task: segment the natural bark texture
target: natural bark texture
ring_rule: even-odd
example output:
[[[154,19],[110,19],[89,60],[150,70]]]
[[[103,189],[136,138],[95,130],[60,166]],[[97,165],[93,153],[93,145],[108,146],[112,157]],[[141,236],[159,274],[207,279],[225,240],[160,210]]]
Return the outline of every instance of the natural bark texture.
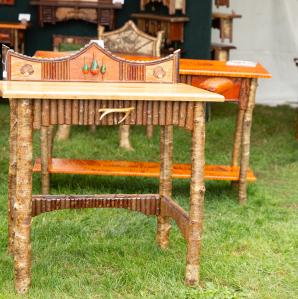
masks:
[[[160,198],[160,194],[102,194],[100,195],[43,195],[33,196],[32,203],[32,216],[37,216],[42,213],[65,209],[74,209],[97,208],[120,208],[140,212],[146,215],[159,215]]]
[[[64,141],[69,139],[71,130],[71,126],[69,125],[60,125],[59,124],[58,129],[56,133],[56,137],[57,141]]]
[[[245,204],[247,200],[247,181],[246,177],[249,166],[250,146],[251,131],[252,121],[253,112],[255,104],[255,100],[257,84],[257,79],[252,79],[251,84],[249,97],[246,111],[245,112],[243,122],[242,146],[241,159],[240,171],[239,194],[239,204]]]
[[[204,196],[205,192],[204,177],[205,155],[204,153],[205,139],[205,120],[204,103],[196,103],[194,109],[194,126],[192,138],[192,174],[190,192],[190,201],[189,224],[189,229],[187,243],[186,270],[185,277],[186,284],[191,285],[196,285],[199,281],[199,258],[203,228],[204,204]]]
[[[48,168],[48,164],[50,157],[51,151],[49,151],[49,144],[48,128],[50,127],[43,126],[41,127],[40,136],[41,156],[41,178],[42,194],[49,194],[50,192],[50,176]]]
[[[152,125],[148,125],[146,128],[146,135],[148,139],[152,139],[153,138],[154,130],[154,126]]]
[[[120,125],[119,128],[120,146],[122,148],[130,151],[135,149],[131,146],[129,135],[130,135],[130,126],[128,125]]]
[[[173,141],[173,126],[162,126],[160,129],[160,158],[161,162],[160,169],[160,194],[161,198],[167,196],[171,197],[172,191],[172,163]],[[170,221],[170,217],[166,216],[166,212],[161,200],[160,214],[157,219],[157,234],[156,239],[158,244],[162,249],[166,249],[168,247],[169,239],[169,234],[171,227]]]
[[[241,144],[241,140],[243,124],[243,120],[245,111],[239,107],[239,109],[237,117],[235,133],[234,138],[234,142],[232,158],[232,166],[238,166],[239,164],[239,160]]]
[[[235,132],[234,137],[234,141],[232,157],[232,166],[239,166],[239,161],[241,145],[241,140],[243,131],[243,124],[244,114],[247,108],[250,91],[251,81],[251,79],[242,79],[239,100],[239,109],[237,117]]]
[[[27,99],[22,100],[18,100],[18,133],[17,156],[17,168],[16,191],[16,201],[14,207],[15,212],[14,243],[15,282],[15,286],[17,293],[25,293],[28,291],[31,281],[31,249],[30,232],[32,208],[32,125],[32,101]]]
[[[10,155],[9,166],[8,189],[8,249],[11,254],[13,254],[13,237],[14,215],[14,206],[16,199],[15,200],[16,192],[16,183],[17,161],[16,159],[17,147],[17,100],[11,99],[9,100],[10,106]]]

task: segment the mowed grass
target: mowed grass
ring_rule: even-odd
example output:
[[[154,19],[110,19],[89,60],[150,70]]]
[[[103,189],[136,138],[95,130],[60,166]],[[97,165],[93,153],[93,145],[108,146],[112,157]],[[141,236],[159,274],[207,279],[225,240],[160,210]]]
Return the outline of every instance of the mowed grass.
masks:
[[[181,298],[185,299],[206,298],[266,298],[291,299],[298,298],[297,262],[298,248],[298,141],[294,138],[296,111],[286,106],[272,108],[257,105],[255,112],[251,151],[251,164],[259,179],[248,188],[249,202],[245,207],[237,204],[237,193],[228,182],[206,182],[205,220],[201,259],[201,282],[198,288],[187,287],[183,284],[185,264],[185,243],[175,224],[171,232],[169,249],[163,252],[155,245],[156,218],[122,210],[98,209],[54,212],[35,217],[32,226],[32,286],[28,298]],[[96,159],[120,159],[157,161],[159,156],[159,138],[157,130],[153,140],[148,141],[144,136],[145,128],[135,127],[132,132],[132,141],[135,151],[129,152],[118,149],[118,133],[116,129],[105,127],[97,129],[95,134],[82,127],[75,127],[70,141],[55,144],[54,156]],[[157,179],[60,175],[52,175],[52,193],[68,194],[121,193],[158,193]],[[0,106],[0,180],[0,298],[19,298],[13,291],[13,260],[7,253],[7,180],[8,158],[8,130],[9,108],[3,102]],[[212,121],[207,124],[206,163],[230,163],[236,111],[236,106],[232,104],[213,105]],[[174,161],[190,162],[190,133],[181,129],[175,129]],[[189,201],[189,180],[175,180],[173,193],[176,200],[187,210]],[[40,183],[39,176],[34,174],[34,192],[38,194]],[[35,157],[38,155],[38,133],[34,134]]]

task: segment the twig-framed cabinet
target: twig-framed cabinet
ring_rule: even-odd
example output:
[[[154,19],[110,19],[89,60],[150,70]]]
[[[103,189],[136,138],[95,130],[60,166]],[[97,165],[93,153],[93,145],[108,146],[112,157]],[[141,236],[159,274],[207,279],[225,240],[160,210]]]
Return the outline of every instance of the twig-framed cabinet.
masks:
[[[40,27],[47,23],[55,24],[57,22],[65,21],[73,19],[80,19],[89,22],[106,26],[110,29],[115,29],[115,10],[122,8],[122,4],[118,3],[114,3],[113,0],[75,0],[71,1],[63,0],[32,0],[29,4],[38,6],[38,16]]]

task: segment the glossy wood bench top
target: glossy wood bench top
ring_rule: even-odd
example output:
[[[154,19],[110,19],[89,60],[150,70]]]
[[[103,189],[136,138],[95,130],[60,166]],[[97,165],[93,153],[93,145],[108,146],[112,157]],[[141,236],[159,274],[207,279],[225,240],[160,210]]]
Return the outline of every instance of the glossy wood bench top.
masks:
[[[78,82],[42,82],[2,81],[0,84],[0,95],[4,98],[9,98],[20,99],[24,98],[39,99],[69,99],[73,100],[77,99],[92,100],[100,99],[101,100],[113,100],[164,101],[183,101],[224,102],[224,97],[220,95],[185,84],[180,83],[174,84],[142,83],[100,83]]]
[[[0,29],[18,29],[23,30],[27,29],[29,25],[28,23],[14,22],[0,22]]]
[[[180,75],[212,76],[236,77],[243,78],[271,78],[272,76],[262,65],[258,63],[255,67],[239,66],[231,66],[227,65],[225,61],[204,60],[192,59],[180,59],[180,64],[179,71]],[[70,55],[70,52],[39,51],[38,50],[35,54],[36,57],[47,58],[59,58],[64,57]],[[139,55],[128,55],[120,54],[116,53],[117,56],[130,60],[137,60],[148,61],[156,59],[156,57],[151,57]]]
[[[93,175],[127,176],[154,177],[158,178],[160,174],[160,163],[156,162],[140,162],[118,161],[83,160],[65,159],[61,159],[53,158],[49,164],[49,172],[59,174],[70,174]],[[215,165],[207,165],[205,168],[205,179],[210,180],[217,180],[238,181],[240,168],[238,167]],[[173,178],[182,179],[187,179],[191,177],[191,164],[173,164]],[[251,182],[256,181],[256,177],[250,169],[247,174],[247,180]],[[40,172],[41,168],[40,159],[37,159],[35,163],[33,171],[36,172]]]

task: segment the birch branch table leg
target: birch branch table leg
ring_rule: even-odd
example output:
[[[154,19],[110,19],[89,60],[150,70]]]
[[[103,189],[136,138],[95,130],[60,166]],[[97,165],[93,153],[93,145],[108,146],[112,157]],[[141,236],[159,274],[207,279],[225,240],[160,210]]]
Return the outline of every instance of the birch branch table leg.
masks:
[[[17,156],[16,158],[17,150],[17,100],[10,99],[9,104],[10,102],[10,149],[9,166],[8,189],[8,250],[10,254],[13,254],[13,240],[14,218],[14,208],[16,192],[16,184],[17,162]]]
[[[239,100],[239,107],[237,116],[235,132],[234,137],[234,141],[231,166],[239,166],[240,155],[241,149],[241,143],[243,131],[243,122],[245,111],[246,110],[249,97],[250,88],[251,84],[251,80],[249,79],[243,79],[241,83],[240,95]],[[235,181],[230,184],[235,187],[239,187],[239,181]]]
[[[204,196],[205,192],[204,177],[205,155],[204,153],[205,143],[205,120],[204,103],[199,102],[195,104],[194,111],[194,127],[192,137],[192,171],[190,191],[190,202],[189,223],[189,227],[187,241],[186,271],[185,276],[185,282],[189,285],[196,285],[199,281],[199,260],[202,234],[203,230],[204,206]]]
[[[251,130],[252,124],[252,120],[253,112],[255,104],[255,100],[257,84],[257,79],[252,79],[250,89],[249,97],[247,105],[247,108],[245,112],[243,121],[242,148],[241,154],[240,171],[239,194],[239,203],[244,204],[247,202],[247,172],[249,167],[250,147]]]
[[[50,176],[48,168],[49,166],[49,161],[51,153],[49,150],[49,127],[47,126],[41,126],[40,134],[41,158],[41,180],[42,194],[44,195],[49,194],[50,190]]]
[[[130,126],[128,125],[121,125],[119,126],[119,130],[120,148],[122,148],[130,151],[134,149],[133,148],[131,145],[130,140]]]
[[[152,125],[148,125],[146,128],[146,135],[148,139],[152,139],[153,138],[154,130],[154,126]]]
[[[21,100],[18,100],[18,119],[17,164],[16,194],[15,213],[14,242],[14,256],[15,278],[15,286],[17,293],[25,293],[28,291],[31,281],[31,243],[30,238],[32,211],[32,128],[33,117],[32,108],[32,101],[27,99]]]
[[[162,126],[160,129],[160,191],[160,196],[171,196],[172,192],[172,169],[173,135],[173,128],[172,124],[167,126]],[[158,244],[162,249],[166,249],[168,247],[169,239],[169,234],[171,227],[170,221],[170,217],[164,216],[164,208],[161,200],[160,213],[157,219],[157,235],[156,239]]]
[[[237,117],[235,133],[234,137],[234,141],[232,159],[232,166],[238,166],[239,164],[240,150],[241,146],[241,142],[243,123],[244,115],[245,111],[239,107],[239,109]]]
[[[48,128],[47,137],[48,135],[48,147],[49,161],[51,160],[53,151],[53,145],[54,131],[54,127],[55,126],[51,125]]]
[[[70,137],[71,129],[71,125],[67,125],[63,124],[65,125],[58,125],[58,129],[56,133],[56,137],[57,141],[64,141],[69,139]]]

